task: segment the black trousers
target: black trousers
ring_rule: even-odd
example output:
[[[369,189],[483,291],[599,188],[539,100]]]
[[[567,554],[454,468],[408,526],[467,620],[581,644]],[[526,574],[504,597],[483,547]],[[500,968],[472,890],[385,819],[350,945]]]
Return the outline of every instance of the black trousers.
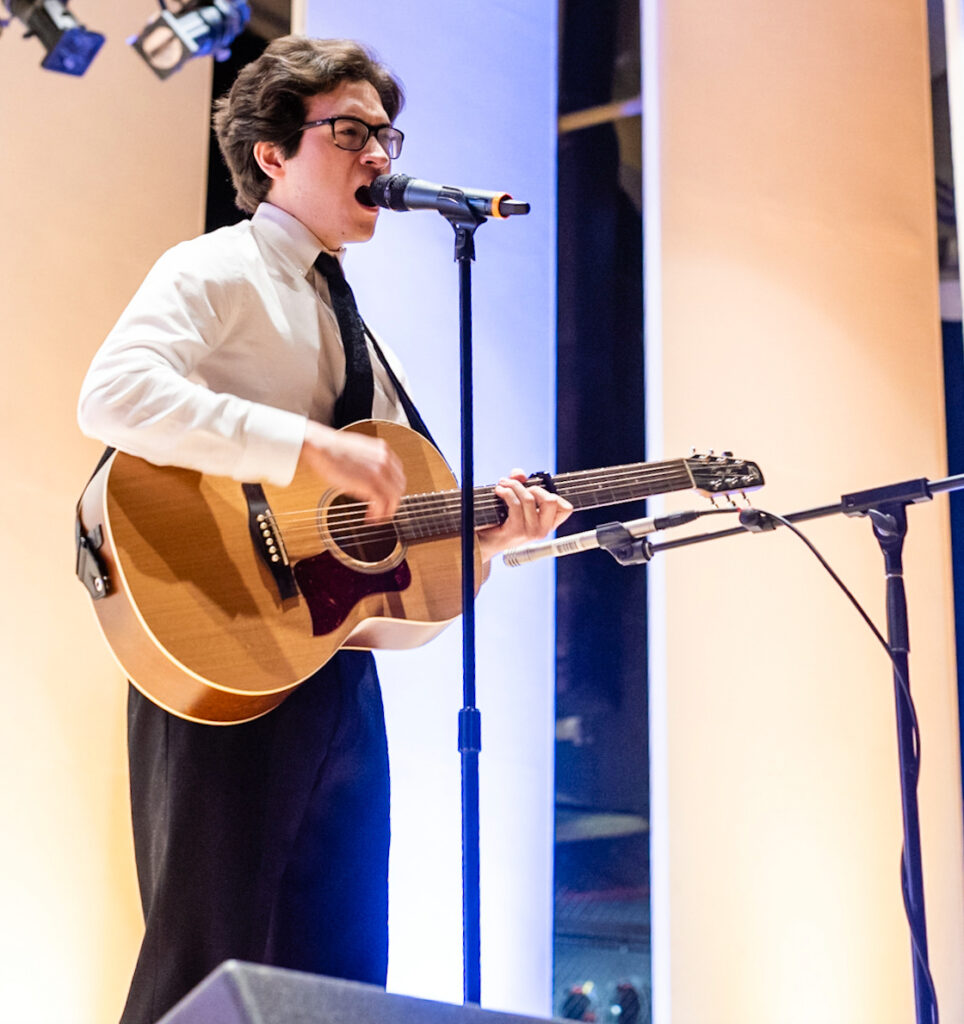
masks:
[[[130,775],[136,862],[146,930],[121,1024],[152,1024],[222,961],[233,958],[384,985],[387,968],[389,805],[388,759],[381,696],[372,656],[361,652],[341,652],[273,711],[254,722],[229,726],[197,725],[169,715],[130,687],[128,712]]]

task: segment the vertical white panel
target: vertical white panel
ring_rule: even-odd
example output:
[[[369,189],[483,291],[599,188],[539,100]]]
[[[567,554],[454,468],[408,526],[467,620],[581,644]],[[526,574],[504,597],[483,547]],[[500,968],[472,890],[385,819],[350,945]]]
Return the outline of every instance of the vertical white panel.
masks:
[[[650,862],[652,1019],[657,1024],[666,1024],[671,1019],[669,869],[669,795],[668,788],[666,630],[664,561],[658,558],[647,567],[649,737],[650,759]],[[644,344],[646,395],[646,459],[652,461],[664,458],[663,391],[661,217],[659,45],[660,0],[641,0],[641,24],[643,120]],[[662,512],[663,500],[656,498],[649,500],[648,511],[657,515]]]
[[[671,980],[668,745],[667,726],[667,643],[665,605],[666,585],[664,560],[658,558],[647,567],[648,669],[650,776],[651,1011],[654,1024],[668,1024],[671,1018]],[[652,461],[664,458],[663,384],[661,171],[660,62],[660,0],[641,0],[640,24],[643,113],[644,353],[645,363],[646,459]],[[663,500],[657,497],[648,502],[648,512],[658,515],[663,511]]]
[[[406,133],[405,152],[393,170],[448,184],[506,190],[533,204],[530,217],[486,224],[478,230],[474,285],[477,484],[493,482],[517,464],[528,471],[553,468],[554,420],[556,5],[548,0],[451,5],[431,0],[373,8],[345,0],[308,3],[306,31],[311,36],[352,36],[374,47],[405,83],[408,104],[397,122]],[[535,1013],[548,1012],[551,974],[553,660],[551,569],[509,571],[497,564],[478,601],[478,702],[484,718],[481,762],[483,1002],[488,1006]],[[461,998],[460,810],[456,718],[461,702],[460,636],[456,627],[421,651],[378,655],[388,715],[393,772],[393,827],[390,988],[458,1002]],[[366,318],[400,353],[412,382],[414,397],[448,459],[458,470],[459,379],[457,279],[451,227],[435,213],[382,214],[374,241],[351,251],[345,266]]]

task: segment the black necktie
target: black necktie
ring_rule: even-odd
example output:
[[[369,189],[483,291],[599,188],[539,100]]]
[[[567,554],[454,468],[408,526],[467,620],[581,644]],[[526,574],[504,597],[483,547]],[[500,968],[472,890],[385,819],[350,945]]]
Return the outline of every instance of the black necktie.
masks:
[[[371,417],[374,388],[372,369],[362,320],[358,312],[353,294],[343,274],[339,261],[328,253],[320,252],[313,266],[327,279],[333,309],[337,320],[345,352],[346,366],[346,377],[344,390],[335,403],[332,425],[337,428]]]
[[[358,312],[353,294],[343,274],[339,261],[323,251],[315,261],[315,268],[327,279],[333,307],[339,327],[346,356],[346,378],[345,389],[336,402],[332,425],[339,428],[353,422],[371,417],[374,386],[372,371],[366,336],[371,338],[372,345],[394,388],[411,427],[435,445],[434,440],[412,401],[382,351],[375,338],[368,331]]]

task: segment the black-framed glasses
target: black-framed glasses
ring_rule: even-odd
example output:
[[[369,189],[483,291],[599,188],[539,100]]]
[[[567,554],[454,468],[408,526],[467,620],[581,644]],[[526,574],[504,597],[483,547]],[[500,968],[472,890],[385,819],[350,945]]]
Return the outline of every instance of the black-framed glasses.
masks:
[[[397,158],[400,154],[405,135],[392,125],[373,126],[358,118],[349,116],[335,116],[305,123],[300,127],[299,131],[323,125],[330,125],[333,141],[337,147],[350,151],[360,151],[365,147],[373,134],[391,160]]]

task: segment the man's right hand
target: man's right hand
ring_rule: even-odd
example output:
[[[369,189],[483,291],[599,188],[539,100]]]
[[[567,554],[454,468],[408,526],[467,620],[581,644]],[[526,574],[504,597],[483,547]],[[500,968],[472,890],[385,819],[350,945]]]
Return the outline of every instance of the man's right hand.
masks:
[[[405,486],[405,475],[401,461],[383,440],[350,431],[339,431],[314,421],[309,420],[298,463],[298,470],[308,468],[321,475],[331,484],[358,499],[369,502],[365,520],[373,521],[391,518],[396,511]]]

